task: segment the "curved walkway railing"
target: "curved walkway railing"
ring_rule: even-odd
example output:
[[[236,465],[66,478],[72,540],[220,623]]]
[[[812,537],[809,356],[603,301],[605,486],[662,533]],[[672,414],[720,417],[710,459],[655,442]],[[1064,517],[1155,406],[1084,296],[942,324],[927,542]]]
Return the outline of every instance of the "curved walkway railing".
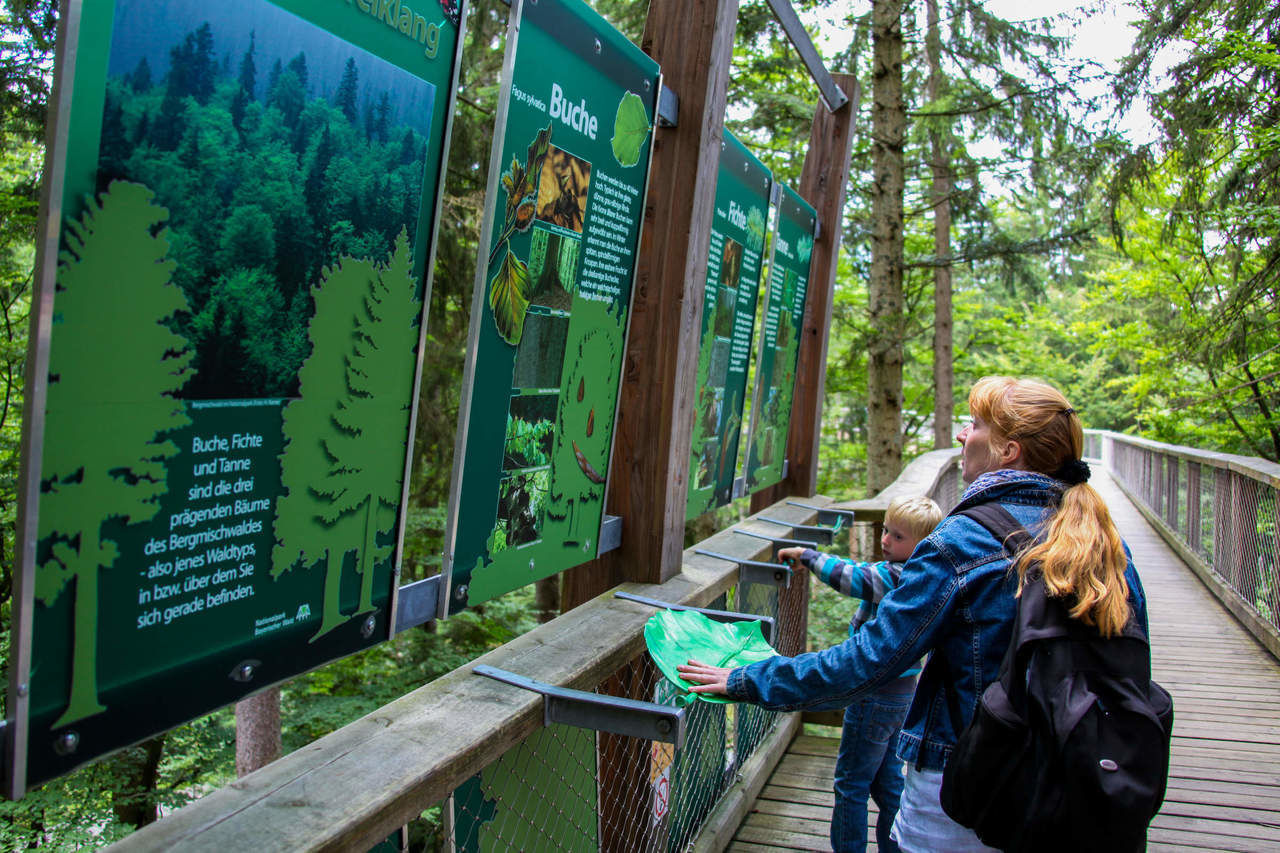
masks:
[[[1234,615],[1275,655],[1280,658],[1280,582],[1277,557],[1280,552],[1280,528],[1277,517],[1280,465],[1257,458],[1202,451],[1110,432],[1089,430],[1087,434],[1086,453],[1102,460],[1115,479],[1161,535]]]

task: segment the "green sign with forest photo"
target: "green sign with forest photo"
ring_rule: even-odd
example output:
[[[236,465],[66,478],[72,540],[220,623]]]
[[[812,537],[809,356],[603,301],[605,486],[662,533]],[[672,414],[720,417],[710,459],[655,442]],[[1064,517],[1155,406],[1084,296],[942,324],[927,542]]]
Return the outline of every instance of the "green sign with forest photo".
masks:
[[[512,7],[519,26],[502,95],[475,296],[445,556],[451,579],[446,609],[452,613],[594,558],[598,548],[658,85],[658,66],[579,0],[537,0]]]
[[[52,159],[66,180],[46,215],[62,225],[60,251],[41,281],[41,333],[49,357],[32,356],[46,406],[28,415],[28,493],[40,496],[23,510],[34,556],[27,585],[31,658],[26,719],[27,762],[16,769],[16,788],[51,778],[87,761],[389,636],[429,259],[460,25],[456,1],[288,0],[85,0],[64,30],[66,63],[59,68],[66,119],[60,119]]]
[[[771,172],[726,129],[720,157],[708,259],[697,374],[686,519],[691,520],[732,500],[757,304],[772,183]]]
[[[789,430],[799,347],[799,337],[803,322],[810,271],[816,220],[815,210],[790,188],[782,186],[772,246],[768,288],[757,363],[751,427],[745,466],[747,492],[754,492],[783,480],[786,447]]]

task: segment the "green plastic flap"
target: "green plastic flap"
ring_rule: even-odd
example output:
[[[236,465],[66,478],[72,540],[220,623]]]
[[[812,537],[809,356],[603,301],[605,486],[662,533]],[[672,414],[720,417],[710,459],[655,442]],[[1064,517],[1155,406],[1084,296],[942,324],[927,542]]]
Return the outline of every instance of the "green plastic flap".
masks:
[[[726,697],[689,693],[690,684],[678,675],[677,667],[692,659],[722,667],[735,667],[764,660],[777,654],[764,637],[759,620],[730,623],[715,622],[698,611],[664,609],[657,612],[647,621],[644,634],[649,653],[660,670],[681,692],[676,702],[684,706],[696,699],[714,703],[730,702]]]

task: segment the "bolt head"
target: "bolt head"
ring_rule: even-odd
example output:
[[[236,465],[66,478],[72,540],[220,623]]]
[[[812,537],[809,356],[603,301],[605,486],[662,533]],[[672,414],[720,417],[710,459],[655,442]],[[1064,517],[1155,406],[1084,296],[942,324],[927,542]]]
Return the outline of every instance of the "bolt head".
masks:
[[[365,620],[361,627],[361,634],[366,639],[372,636],[373,633],[376,626],[376,616],[371,614]]]
[[[239,675],[242,680],[247,681],[252,679],[255,671],[253,666],[249,664],[243,664],[239,670]]]
[[[665,735],[669,734],[673,728],[670,720],[663,718],[656,721],[656,729],[660,734]]]
[[[54,746],[56,752],[61,755],[66,755],[73,754],[78,749],[80,738],[77,732],[72,731],[68,731],[57,737]]]

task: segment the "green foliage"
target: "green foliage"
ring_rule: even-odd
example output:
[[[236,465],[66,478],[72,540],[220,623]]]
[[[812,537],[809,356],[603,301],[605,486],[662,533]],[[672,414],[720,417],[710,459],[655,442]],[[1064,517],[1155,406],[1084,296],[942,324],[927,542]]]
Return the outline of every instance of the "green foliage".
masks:
[[[643,102],[639,96],[631,92],[627,92],[620,101],[615,118],[614,133],[611,141],[614,157],[622,167],[633,167],[639,160],[640,153],[649,135],[651,128]]]
[[[297,394],[297,372],[307,353],[303,346],[310,309],[307,289],[342,256],[382,258],[392,253],[399,232],[417,233],[427,139],[411,126],[391,128],[395,104],[388,93],[360,90],[358,64],[351,58],[332,102],[312,92],[303,53],[275,72],[259,94],[253,44],[239,59],[237,72],[215,61],[219,47],[205,24],[171,48],[172,71],[159,81],[143,68],[108,79],[98,189],[119,176],[147,185],[169,210],[176,280],[191,304],[193,314],[175,327],[195,345],[195,374],[184,392],[189,397],[285,397]],[[356,105],[378,103],[372,126],[357,119]],[[275,312],[251,328],[249,316],[266,306]]]
[[[490,283],[489,302],[498,331],[502,338],[512,345],[518,344],[522,338],[524,320],[530,303],[526,294],[530,276],[527,265],[508,248],[500,266]]]

